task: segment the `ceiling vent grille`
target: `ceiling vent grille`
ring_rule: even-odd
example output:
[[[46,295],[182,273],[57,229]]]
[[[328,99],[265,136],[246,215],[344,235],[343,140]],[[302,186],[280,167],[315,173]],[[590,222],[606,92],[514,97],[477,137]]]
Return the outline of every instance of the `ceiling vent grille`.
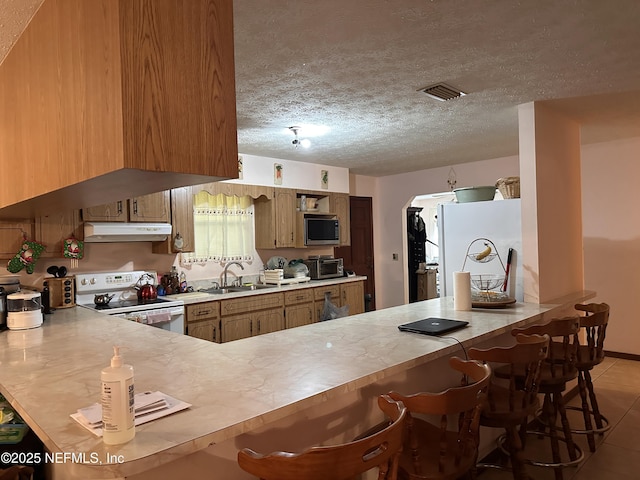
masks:
[[[441,101],[445,101],[460,97],[467,94],[455,88],[443,83],[435,84],[418,90],[428,95],[431,98]]]

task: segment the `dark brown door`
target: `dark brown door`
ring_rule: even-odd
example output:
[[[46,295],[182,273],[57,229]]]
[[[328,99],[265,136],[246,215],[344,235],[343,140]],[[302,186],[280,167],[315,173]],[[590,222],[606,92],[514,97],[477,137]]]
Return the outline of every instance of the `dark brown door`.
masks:
[[[365,284],[365,307],[369,310],[375,310],[375,286],[373,240],[372,207],[372,197],[358,197],[350,196],[350,219],[351,245],[344,247],[335,247],[334,252],[335,257],[344,259],[344,265],[345,269],[354,271],[358,275],[362,275],[367,277]]]

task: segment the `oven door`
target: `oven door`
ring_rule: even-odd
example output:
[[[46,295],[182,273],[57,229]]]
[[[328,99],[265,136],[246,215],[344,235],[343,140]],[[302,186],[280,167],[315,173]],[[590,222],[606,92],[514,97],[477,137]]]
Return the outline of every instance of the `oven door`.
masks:
[[[152,309],[146,309],[137,311],[122,313],[115,313],[110,315],[144,324],[156,327],[177,333],[184,334],[184,306],[180,306]]]

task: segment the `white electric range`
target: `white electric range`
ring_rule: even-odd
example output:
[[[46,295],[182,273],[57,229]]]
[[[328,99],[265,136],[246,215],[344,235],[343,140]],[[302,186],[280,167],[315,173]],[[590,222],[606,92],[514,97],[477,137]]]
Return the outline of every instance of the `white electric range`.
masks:
[[[119,317],[182,334],[184,333],[184,302],[180,300],[171,300],[164,297],[157,297],[157,299],[144,301],[138,300],[136,284],[142,276],[149,275],[153,278],[153,284],[157,286],[157,273],[153,271],[130,271],[126,272],[101,272],[76,274],[76,305],[98,312]],[[95,295],[106,295],[114,295],[107,305],[96,305],[94,301]]]

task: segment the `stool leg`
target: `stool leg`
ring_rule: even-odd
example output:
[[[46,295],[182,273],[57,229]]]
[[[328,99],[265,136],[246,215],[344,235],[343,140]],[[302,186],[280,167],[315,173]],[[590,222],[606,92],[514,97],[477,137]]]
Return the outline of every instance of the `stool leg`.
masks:
[[[510,455],[512,470],[512,475],[515,480],[528,480],[529,478],[526,472],[524,464],[523,446],[518,432],[514,425],[506,428],[508,450]]]
[[[562,393],[558,393],[556,396],[557,409],[561,419],[562,427],[563,425],[564,436],[568,451],[570,459],[575,461],[578,457],[572,435],[571,430],[566,411],[564,403],[564,399]]]
[[[589,397],[591,402],[591,406],[597,428],[602,429],[604,425],[601,414],[599,410],[598,404],[589,370],[584,372],[587,387],[589,392]],[[604,435],[601,432],[600,435]]]
[[[585,430],[587,433],[588,444],[591,452],[595,452],[595,441],[591,419],[591,414],[587,394],[588,384],[586,378],[589,374],[588,371],[579,371],[578,378],[578,384],[582,407],[582,411],[584,420]]]
[[[557,431],[556,427],[558,410],[557,405],[557,395],[552,395],[553,398],[547,403],[545,398],[545,404],[548,404],[549,411],[548,412],[547,419],[549,428],[549,432],[551,443],[553,463],[561,463],[559,443]],[[554,468],[555,480],[563,480],[562,468]]]

